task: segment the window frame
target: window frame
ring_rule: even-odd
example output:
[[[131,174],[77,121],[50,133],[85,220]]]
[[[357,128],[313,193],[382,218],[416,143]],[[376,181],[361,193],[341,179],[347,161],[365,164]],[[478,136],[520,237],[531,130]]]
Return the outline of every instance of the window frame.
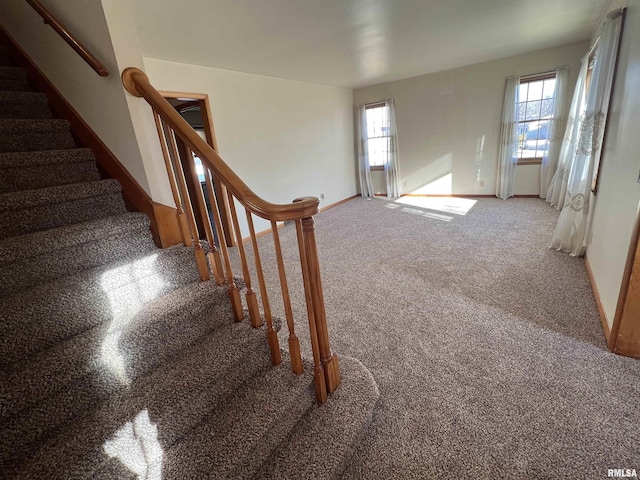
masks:
[[[520,77],[520,84],[547,80],[556,78],[556,72],[553,71],[541,73],[528,75]],[[541,165],[544,157],[530,157],[526,158],[517,156],[517,165]],[[518,125],[527,123],[540,122],[540,118],[536,119],[523,121],[518,120]],[[556,91],[554,86],[554,93],[553,100],[556,101]],[[519,103],[526,103],[528,100],[521,102],[519,98]],[[521,148],[518,148],[518,152],[520,152]]]
[[[365,104],[365,112],[370,109],[383,108],[387,105],[384,101],[376,102]],[[373,165],[369,164],[369,171],[384,171],[386,165]],[[377,136],[373,137],[369,135],[368,128],[367,131],[367,141],[371,139],[380,138],[388,138],[392,135]]]

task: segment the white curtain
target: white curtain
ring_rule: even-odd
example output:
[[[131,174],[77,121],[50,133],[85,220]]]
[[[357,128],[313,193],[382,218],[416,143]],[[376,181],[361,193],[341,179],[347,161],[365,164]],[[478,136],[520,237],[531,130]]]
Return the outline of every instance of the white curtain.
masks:
[[[398,155],[398,148],[395,109],[393,99],[388,99],[384,101],[388,116],[388,143],[388,156],[384,166],[386,181],[386,185],[387,197],[393,198],[400,197],[401,193],[400,182],[400,177]]]
[[[559,210],[562,208],[566,194],[571,164],[576,152],[576,145],[580,120],[585,111],[586,105],[586,82],[589,60],[587,55],[582,60],[582,65],[578,77],[569,112],[567,123],[559,154],[558,164],[548,187],[546,194],[546,201]],[[545,190],[541,189],[541,193]]]
[[[374,195],[371,178],[368,151],[368,137],[367,130],[366,109],[366,105],[361,105],[356,108],[357,125],[359,138],[358,139],[358,153],[359,171],[360,189],[363,197],[373,197]]]
[[[564,203],[551,243],[551,247],[578,257],[584,253],[590,220],[591,189],[595,165],[599,163],[611,92],[623,16],[619,13],[604,24],[596,54],[591,80],[587,94],[586,109],[580,120],[575,154],[571,165]]]
[[[565,125],[563,117],[568,79],[568,67],[556,69],[555,96],[554,106],[548,132],[549,143],[547,151],[542,160],[540,174],[540,198],[545,199],[553,177],[558,167],[559,161],[559,156],[565,130]]]
[[[517,152],[518,146],[518,89],[520,82],[520,76],[507,77],[503,109],[500,140],[498,159],[498,170],[496,196],[503,199],[507,199],[513,195],[516,169],[518,156]]]

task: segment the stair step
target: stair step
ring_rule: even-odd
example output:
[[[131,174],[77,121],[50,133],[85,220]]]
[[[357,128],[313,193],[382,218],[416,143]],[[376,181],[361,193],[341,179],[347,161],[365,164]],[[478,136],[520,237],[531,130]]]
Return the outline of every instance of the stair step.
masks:
[[[136,213],[124,214],[6,239],[0,241],[0,295],[11,295],[18,291],[51,281],[62,276],[70,275],[116,261],[121,258],[136,255],[142,255],[157,249],[149,232],[150,222],[146,214]]]
[[[9,66],[13,65],[9,51],[7,47],[3,45],[0,45],[0,66]]]
[[[141,257],[130,257],[26,290],[11,297],[0,297],[0,310],[2,317],[0,324],[0,371],[14,370],[38,353],[112,321],[115,308],[119,315],[125,316],[127,307],[138,308],[151,301],[174,290],[199,281],[192,248],[177,246],[166,249],[157,249],[155,253]],[[59,321],[63,315],[65,321]]]
[[[0,91],[32,91],[27,78],[26,72],[23,68],[12,66],[0,66]]]
[[[158,425],[160,443],[169,447],[187,435],[208,416],[220,409],[222,405],[229,405],[231,397],[250,379],[262,375],[271,368],[264,329],[252,329],[245,323],[237,324],[229,317],[226,322],[220,323],[215,331],[185,353],[126,386],[122,386],[99,406],[83,415],[78,415],[36,449],[25,444],[22,450],[14,453],[14,458],[4,460],[4,469],[20,478],[82,478],[92,475],[111,461],[103,446],[125,423],[133,420],[140,412],[147,410],[152,422]],[[20,436],[21,432],[10,425],[11,435]],[[66,391],[62,393],[72,405],[73,397]],[[37,428],[39,423],[32,423]]]
[[[145,294],[156,297],[153,291],[137,291],[135,284],[109,291],[112,312],[106,322],[38,353],[23,364],[14,364],[15,368],[6,370],[8,384],[0,405],[6,400],[7,406],[1,410],[15,411],[36,403],[64,389],[85,377],[110,384],[126,383],[144,374],[167,358],[193,343],[212,328],[209,318],[199,305],[187,306],[179,300],[184,291],[167,295],[168,299],[158,300],[164,308],[143,305],[155,298],[144,299]],[[207,302],[210,311],[217,313],[223,318],[231,319],[229,301],[223,296],[227,294],[224,288],[215,288],[214,283],[208,283],[212,300],[218,303]],[[193,311],[202,313],[201,318],[193,318]],[[185,325],[184,318],[190,321]]]
[[[10,91],[0,91],[0,119],[51,119],[52,115],[46,95],[36,92]]]
[[[347,465],[353,454],[358,443],[372,419],[379,396],[377,385],[370,372],[356,359],[342,355],[340,362],[342,381],[338,389],[333,393],[328,402],[313,410],[299,422],[291,436],[279,446],[273,449],[273,455],[265,461],[256,478],[273,480],[284,479],[311,479],[326,480],[337,478]]]
[[[99,218],[126,213],[126,209],[121,193],[121,186],[115,179],[50,187],[40,189],[0,194],[0,239],[26,234],[72,224],[89,221]]]
[[[306,374],[296,375],[291,372],[289,355],[283,355],[283,363],[266,371],[262,376],[254,378],[238,391],[226,405],[220,405],[199,425],[171,449],[163,445],[164,455],[161,472],[168,478],[206,478],[214,472],[217,479],[252,479],[267,455],[289,436],[299,420],[316,405],[315,394],[311,387],[312,379],[312,364],[305,362]],[[121,463],[116,458],[112,463]]]
[[[22,152],[0,153],[0,194],[22,190],[43,188],[75,183],[81,183],[100,180],[100,175],[97,168],[95,157],[90,149],[75,149],[35,151],[31,152]]]
[[[0,152],[16,152],[46,150],[54,150],[75,148],[75,143],[71,133],[69,121],[61,119],[8,119],[0,120]]]

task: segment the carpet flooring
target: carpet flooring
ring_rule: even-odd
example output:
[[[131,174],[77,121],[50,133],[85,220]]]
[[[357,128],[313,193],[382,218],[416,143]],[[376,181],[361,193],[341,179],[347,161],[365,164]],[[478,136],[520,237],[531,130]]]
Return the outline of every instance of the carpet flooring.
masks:
[[[636,440],[640,417],[640,362],[608,353],[583,260],[547,248],[559,213],[540,199],[434,200],[435,205],[410,205],[379,199],[357,199],[317,215],[316,226],[328,321],[333,351],[359,359],[372,373],[381,393],[374,419],[344,473],[343,479],[415,478],[534,479],[577,478],[591,479],[606,478],[608,468],[640,468],[640,446]],[[260,238],[260,250],[268,279],[275,281],[276,274],[271,235]],[[288,268],[296,318],[306,318],[297,268]],[[294,265],[297,257],[295,229],[289,225],[280,232],[287,264]],[[297,329],[305,352],[309,350],[306,322],[298,320]],[[281,344],[285,345],[286,329],[282,330]]]

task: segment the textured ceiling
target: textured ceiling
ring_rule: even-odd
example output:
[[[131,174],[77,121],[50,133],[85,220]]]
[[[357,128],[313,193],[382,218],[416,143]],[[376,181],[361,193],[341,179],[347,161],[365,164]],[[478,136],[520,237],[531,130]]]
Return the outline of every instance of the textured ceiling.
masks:
[[[355,88],[458,67],[587,39],[606,9],[609,0],[184,0],[180,1],[132,0],[134,15],[138,26],[143,56],[148,57],[322,84]]]

